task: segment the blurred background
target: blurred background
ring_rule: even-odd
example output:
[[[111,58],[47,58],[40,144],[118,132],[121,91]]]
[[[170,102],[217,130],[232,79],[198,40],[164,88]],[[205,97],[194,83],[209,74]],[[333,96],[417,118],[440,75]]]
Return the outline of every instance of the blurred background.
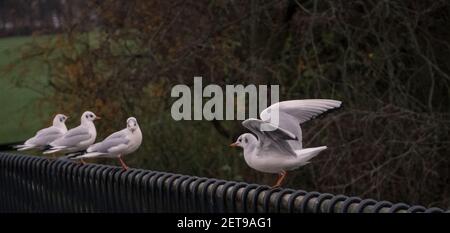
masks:
[[[97,122],[98,140],[124,127],[127,116],[136,116],[144,133],[144,142],[139,150],[125,159],[131,167],[265,184],[272,184],[277,176],[256,172],[245,165],[241,150],[227,147],[237,136],[246,131],[238,121],[174,121],[170,115],[170,108],[175,99],[170,97],[171,87],[178,84],[193,85],[193,76],[203,76],[203,84],[280,84],[280,100],[316,98],[329,98],[343,100],[344,108],[303,125],[305,146],[329,146],[310,164],[288,175],[286,187],[349,195],[446,208],[450,208],[450,88],[450,2],[446,0],[413,0],[409,1],[349,0],[182,1],[52,0],[0,0],[0,143],[20,141],[32,136],[38,129],[48,126],[56,113],[65,113],[71,117],[67,123],[69,128],[76,126],[83,110],[91,110],[103,118]],[[96,161],[116,165],[117,161]]]

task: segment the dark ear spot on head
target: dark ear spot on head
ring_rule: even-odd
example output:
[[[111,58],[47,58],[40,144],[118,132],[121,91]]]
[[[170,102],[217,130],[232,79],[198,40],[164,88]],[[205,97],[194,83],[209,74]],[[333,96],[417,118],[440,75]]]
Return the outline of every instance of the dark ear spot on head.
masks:
[[[248,143],[248,139],[246,138],[244,139],[245,143]]]

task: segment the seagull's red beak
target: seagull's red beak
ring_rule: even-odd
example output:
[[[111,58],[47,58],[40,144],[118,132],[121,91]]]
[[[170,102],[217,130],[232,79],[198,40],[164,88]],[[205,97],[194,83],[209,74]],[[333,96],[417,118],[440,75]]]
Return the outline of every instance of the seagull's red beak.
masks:
[[[228,146],[232,147],[238,147],[237,143],[233,143]]]
[[[98,120],[102,118],[98,116],[97,116],[96,115],[95,120]]]

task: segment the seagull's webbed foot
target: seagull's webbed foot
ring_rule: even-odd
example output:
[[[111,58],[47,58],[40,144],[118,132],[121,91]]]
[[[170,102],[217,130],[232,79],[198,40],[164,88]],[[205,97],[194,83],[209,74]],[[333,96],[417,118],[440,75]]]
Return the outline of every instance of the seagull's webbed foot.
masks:
[[[287,172],[283,170],[284,171],[282,171],[278,174],[278,178],[275,185],[271,187],[273,188],[277,188],[281,187],[281,183],[282,184],[284,180],[287,175]]]

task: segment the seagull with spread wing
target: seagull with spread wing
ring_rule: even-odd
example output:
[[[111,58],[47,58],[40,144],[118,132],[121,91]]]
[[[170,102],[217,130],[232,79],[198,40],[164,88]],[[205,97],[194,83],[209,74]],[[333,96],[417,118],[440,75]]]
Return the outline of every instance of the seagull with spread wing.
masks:
[[[286,176],[288,171],[296,169],[309,163],[310,160],[328,147],[325,146],[310,148],[303,148],[302,143],[302,133],[300,125],[301,124],[329,110],[341,107],[341,101],[326,99],[308,99],[306,100],[297,100],[285,101],[273,104],[261,112],[260,116],[261,120],[252,118],[245,120],[242,124],[254,134],[247,133],[243,134],[233,143],[229,146],[243,147],[244,158],[247,164],[252,168],[261,172],[278,174],[278,178],[276,184],[272,187],[280,187]]]
[[[93,121],[101,118],[89,111],[87,111],[82,114],[81,119],[81,124],[78,126],[69,130],[61,137],[55,140],[49,144],[50,148],[43,153],[48,154],[59,152],[71,153],[72,152],[83,151],[95,142],[96,137],[97,133]]]
[[[63,114],[58,114],[54,117],[52,126],[42,129],[37,132],[34,137],[30,138],[21,145],[16,145],[15,148],[19,151],[32,149],[36,149],[43,150],[53,141],[59,138],[64,135],[67,131],[67,126],[66,128],[65,122],[68,117]]]

